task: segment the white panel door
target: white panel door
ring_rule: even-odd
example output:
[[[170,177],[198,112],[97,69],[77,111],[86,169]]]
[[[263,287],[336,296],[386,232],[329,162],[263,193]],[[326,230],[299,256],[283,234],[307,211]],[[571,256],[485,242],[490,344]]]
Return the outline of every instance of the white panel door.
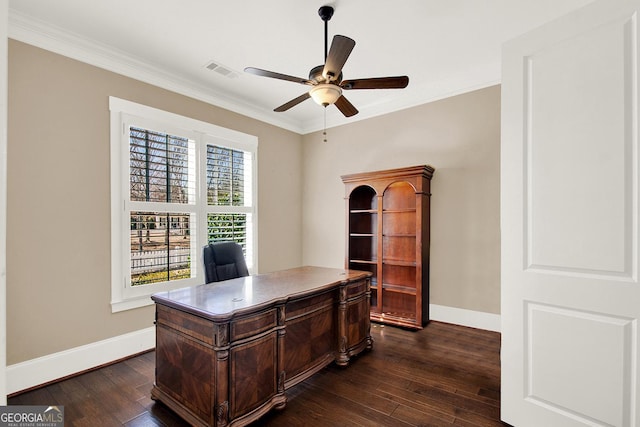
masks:
[[[501,183],[502,285],[502,420],[516,426],[640,426],[638,385],[640,294],[638,278],[639,211],[638,102],[638,15],[640,0],[605,0],[596,2],[505,44],[503,51]]]

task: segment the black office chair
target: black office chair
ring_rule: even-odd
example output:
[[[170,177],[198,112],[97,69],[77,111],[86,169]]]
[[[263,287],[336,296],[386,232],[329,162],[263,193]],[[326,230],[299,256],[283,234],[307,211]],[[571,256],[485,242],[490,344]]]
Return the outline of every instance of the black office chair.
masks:
[[[217,282],[234,278],[248,276],[249,274],[248,270],[241,246],[237,243],[232,241],[224,241],[211,243],[204,247],[203,253],[205,272],[205,283]]]

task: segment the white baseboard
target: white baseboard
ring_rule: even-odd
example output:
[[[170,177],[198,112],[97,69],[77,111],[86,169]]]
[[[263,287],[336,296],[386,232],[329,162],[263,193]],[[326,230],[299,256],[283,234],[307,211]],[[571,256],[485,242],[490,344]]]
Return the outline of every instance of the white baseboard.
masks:
[[[100,366],[155,347],[155,326],[144,329],[45,356],[8,366],[6,370],[7,386],[7,394],[12,394],[21,391]]]
[[[25,390],[99,366],[151,349],[155,348],[155,326],[60,352],[8,366],[6,371],[7,385],[7,394],[11,394]],[[500,332],[500,315],[438,305],[430,304],[430,316],[431,320],[461,325],[476,328]]]
[[[430,304],[430,320],[439,321],[449,323],[497,332],[501,332],[501,316],[497,314],[487,313],[452,307]]]

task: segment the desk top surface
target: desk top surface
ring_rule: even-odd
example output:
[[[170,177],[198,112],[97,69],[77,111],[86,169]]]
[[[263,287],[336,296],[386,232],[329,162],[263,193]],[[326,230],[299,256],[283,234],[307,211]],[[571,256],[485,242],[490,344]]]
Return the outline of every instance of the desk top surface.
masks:
[[[359,280],[369,277],[371,273],[360,271],[307,266],[291,269],[189,287],[154,294],[151,298],[157,303],[169,306],[213,320],[225,320],[238,314],[248,313],[279,302],[283,303],[292,298],[303,296],[334,287],[344,282]]]

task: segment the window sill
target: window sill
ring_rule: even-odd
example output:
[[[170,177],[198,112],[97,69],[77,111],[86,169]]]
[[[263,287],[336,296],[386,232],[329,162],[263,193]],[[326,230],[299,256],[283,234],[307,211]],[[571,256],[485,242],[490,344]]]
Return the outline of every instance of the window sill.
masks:
[[[138,308],[151,305],[154,303],[148,294],[143,296],[120,300],[111,302],[111,309],[112,313],[120,312],[124,311]]]

